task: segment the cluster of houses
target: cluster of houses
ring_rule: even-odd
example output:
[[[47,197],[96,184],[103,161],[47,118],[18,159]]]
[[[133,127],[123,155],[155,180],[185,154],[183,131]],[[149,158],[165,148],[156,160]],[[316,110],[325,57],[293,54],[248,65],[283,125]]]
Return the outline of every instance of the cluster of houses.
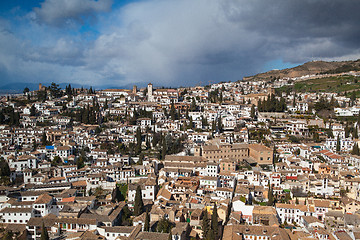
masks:
[[[292,94],[281,93],[276,96],[286,98],[287,111],[275,113],[257,112],[256,105],[275,93],[275,88],[291,84],[290,80],[278,79],[272,82],[260,81],[245,81],[214,84],[209,86],[173,89],[154,89],[152,83],[143,89],[104,89],[92,94],[78,88],[73,95],[56,98],[50,96],[45,102],[33,100],[27,104],[18,104],[27,100],[36,99],[38,90],[19,95],[4,96],[0,100],[0,108],[12,107],[20,116],[19,125],[0,124],[1,163],[0,211],[1,228],[16,235],[20,239],[39,239],[45,227],[51,239],[204,239],[202,220],[206,214],[210,215],[217,211],[219,234],[214,239],[360,239],[360,157],[353,152],[358,142],[358,125],[356,121],[346,124],[340,120],[324,120],[317,115],[312,105],[320,98],[335,99],[341,107],[334,109],[337,117],[357,117],[360,108],[348,98],[332,93],[296,93],[296,101]],[[156,151],[162,151],[155,142],[157,134],[183,140],[179,152],[160,156]],[[69,113],[79,111],[97,103],[99,107],[97,114],[97,124],[84,124]],[[138,187],[147,212],[126,219],[129,209],[133,211]],[[139,148],[146,149],[142,156],[131,151],[122,151],[121,147],[129,149],[139,141],[136,135],[140,129],[142,140]],[[126,187],[125,201],[114,201],[113,193],[119,184]],[[157,225],[164,218],[172,224],[171,233],[157,232]],[[149,215],[149,232],[143,229]],[[222,96],[214,101],[213,90]],[[145,112],[146,116],[137,117],[138,112]],[[41,85],[38,91],[47,91]],[[115,148],[106,148],[109,144]]]

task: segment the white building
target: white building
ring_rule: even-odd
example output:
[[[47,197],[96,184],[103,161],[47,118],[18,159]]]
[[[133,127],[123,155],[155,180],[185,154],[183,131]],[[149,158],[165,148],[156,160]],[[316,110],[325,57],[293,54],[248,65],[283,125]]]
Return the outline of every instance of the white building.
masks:
[[[302,223],[302,217],[305,216],[309,216],[312,214],[308,211],[307,206],[303,205],[286,204],[282,204],[278,203],[277,205],[276,203],[276,210],[279,218],[283,224],[285,221],[290,224],[293,223],[299,224]]]
[[[34,209],[32,208],[26,207],[28,208],[14,208],[8,207],[1,210],[0,211],[0,221],[1,223],[18,224],[26,224],[33,215],[34,217]]]

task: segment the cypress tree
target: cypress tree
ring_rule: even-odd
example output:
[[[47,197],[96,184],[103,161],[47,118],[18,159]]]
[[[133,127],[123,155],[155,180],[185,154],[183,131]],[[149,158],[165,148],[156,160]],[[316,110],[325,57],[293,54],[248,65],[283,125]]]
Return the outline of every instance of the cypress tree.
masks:
[[[45,145],[47,144],[47,139],[45,131],[44,130],[42,137],[42,145],[46,146]]]
[[[206,239],[209,240],[215,240],[216,238],[215,234],[214,233],[213,229],[210,229],[208,235]]]
[[[353,138],[358,138],[358,131],[357,127],[354,127],[353,132]]]
[[[45,227],[43,222],[42,226],[42,230],[40,240],[49,240],[50,239],[48,233],[47,229]]]
[[[252,105],[251,110],[250,116],[252,119],[255,118],[255,105]]]
[[[165,156],[167,152],[167,147],[166,140],[167,139],[163,138],[163,144],[162,148],[161,157],[162,160],[165,159]]]
[[[141,151],[142,139],[141,130],[139,126],[136,131],[136,154],[139,154]]]
[[[150,141],[148,136],[146,136],[146,150],[150,149],[151,147]]]
[[[293,104],[292,104],[294,108],[296,105],[296,93],[294,93],[293,100]]]
[[[147,209],[146,214],[144,226],[144,231],[147,231],[148,232],[150,228],[150,215],[149,214]]]
[[[352,153],[354,155],[360,155],[360,153],[359,148],[357,143],[354,144],[351,154]]]
[[[336,149],[337,153],[338,151],[339,153],[341,148],[340,147],[340,138],[338,134],[337,138]]]
[[[114,190],[113,188],[112,197],[112,202],[120,202],[121,200],[122,195],[118,187],[119,186],[115,186]]]
[[[216,124],[215,119],[212,123],[212,131],[215,131],[216,129]]]
[[[274,198],[272,186],[271,187],[269,183],[268,192],[269,190],[268,199],[268,204],[266,205],[270,206],[273,206],[274,202]]]
[[[263,100],[259,99],[257,106],[259,112],[262,112],[263,110],[263,106],[262,101]]]
[[[194,127],[194,125],[192,117],[190,117],[190,121],[189,124],[191,129],[195,128]]]
[[[220,132],[222,132],[223,128],[222,123],[222,119],[220,115],[218,118],[218,124],[217,125],[219,133]]]
[[[137,216],[138,216],[143,213],[144,204],[143,201],[142,197],[142,193],[140,185],[138,185],[136,191],[134,207],[134,215]]]
[[[210,228],[210,220],[209,220],[207,211],[205,210],[203,213],[202,227],[203,233],[203,239],[207,239]]]
[[[213,209],[213,212],[211,218],[211,230],[212,230],[214,235],[214,239],[217,239],[218,233],[218,219],[217,206],[215,202]]]
[[[30,116],[35,116],[36,114],[36,110],[35,105],[32,105],[30,109]]]
[[[176,112],[174,104],[174,103],[172,100],[170,111],[170,115],[172,120],[176,120]]]

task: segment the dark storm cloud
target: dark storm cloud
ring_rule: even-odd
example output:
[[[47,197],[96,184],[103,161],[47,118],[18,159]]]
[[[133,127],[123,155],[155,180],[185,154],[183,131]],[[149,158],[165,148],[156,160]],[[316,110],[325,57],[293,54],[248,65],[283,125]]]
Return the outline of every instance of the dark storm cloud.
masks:
[[[175,86],[234,80],[262,71],[267,63],[279,59],[289,63],[301,63],[312,60],[343,60],[360,58],[360,13],[360,1],[338,0],[279,0],[275,1],[245,0],[154,0],[134,2],[119,9],[115,9],[101,18],[96,26],[97,36],[91,41],[84,41],[69,34],[60,35],[54,30],[49,38],[49,31],[52,25],[61,26],[68,21],[80,21],[81,17],[109,10],[111,6],[111,1],[47,0],[33,14],[47,24],[47,27],[34,23],[30,27],[32,34],[36,34],[43,39],[40,43],[34,44],[18,34],[9,39],[5,33],[0,33],[0,40],[5,45],[0,51],[0,62],[10,75],[14,70],[26,77],[29,70],[34,76],[50,72],[66,81],[84,81],[101,84],[121,85],[152,82],[158,85]],[[21,64],[26,60],[26,67],[16,69],[8,62]],[[6,50],[7,44],[13,52]],[[60,6],[58,2],[66,4]]]
[[[274,1],[255,1],[257,0],[240,3],[236,1],[225,1],[222,6],[226,15],[229,20],[241,24],[248,31],[256,31],[262,33],[262,37],[267,37],[271,45],[269,51],[273,47],[281,51],[281,49],[285,50],[284,57],[287,57],[286,51],[294,51],[290,48],[300,48],[302,53],[297,52],[303,60],[312,56],[319,58],[337,57],[348,54],[360,47],[360,32],[358,24],[360,21],[360,16],[358,13],[360,9],[360,2],[347,0],[343,1],[312,0],[296,1],[292,0]],[[329,47],[334,47],[340,50],[333,51],[335,54],[328,53]],[[289,60],[296,61],[291,54]],[[273,38],[279,38],[278,44]],[[318,47],[323,42],[323,46]],[[316,45],[316,50],[312,47]]]
[[[47,24],[53,25],[60,26],[67,24],[71,24],[75,22],[83,22],[84,18],[94,18],[96,13],[101,12],[106,12],[110,10],[113,2],[112,0],[55,0],[46,0],[41,3],[41,8],[34,8],[34,12],[36,13],[36,18],[39,22],[43,22]]]

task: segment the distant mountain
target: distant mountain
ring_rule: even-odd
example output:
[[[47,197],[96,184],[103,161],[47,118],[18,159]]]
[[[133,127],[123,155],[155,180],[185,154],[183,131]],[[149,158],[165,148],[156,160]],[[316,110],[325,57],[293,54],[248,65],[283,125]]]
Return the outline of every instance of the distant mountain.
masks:
[[[25,89],[23,88],[28,87],[31,91],[34,90],[38,89],[38,86],[40,85],[33,83],[28,83],[18,82],[14,82],[12,83],[8,83],[4,85],[0,86],[0,90],[3,92],[7,92],[6,91],[13,93],[20,93]]]
[[[30,91],[38,90],[39,88],[39,83],[16,82],[15,82],[11,83],[8,83],[0,86],[0,94],[9,94],[22,93],[25,87],[28,87]],[[74,83],[56,83],[60,86],[59,87],[63,89],[70,84],[74,88],[82,88],[80,87],[88,88],[92,87],[92,88],[97,90],[102,89],[112,88],[116,89],[120,88],[123,89],[132,89],[133,85],[131,84],[124,85],[120,86],[108,85],[98,86],[82,85]],[[49,86],[52,84],[50,83],[42,83],[43,86]]]
[[[287,77],[291,78],[323,73],[339,73],[353,71],[360,71],[360,59],[355,61],[342,61],[336,62],[314,61],[308,62],[302,65],[292,68],[285,69],[281,70],[272,70],[264,73],[260,73],[253,76],[248,77],[244,77],[243,80],[269,80],[275,77],[278,78],[282,78]]]
[[[28,87],[30,91],[38,90],[39,88],[39,83],[18,82],[12,82],[14,83],[8,83],[4,85],[0,86],[0,93],[4,94],[7,93],[22,93],[25,87]],[[82,88],[80,87],[88,88],[91,86],[70,83],[72,87],[77,88]],[[64,89],[65,87],[69,85],[69,83],[58,83],[60,88]],[[42,83],[43,86],[49,86],[52,84],[50,83]]]

